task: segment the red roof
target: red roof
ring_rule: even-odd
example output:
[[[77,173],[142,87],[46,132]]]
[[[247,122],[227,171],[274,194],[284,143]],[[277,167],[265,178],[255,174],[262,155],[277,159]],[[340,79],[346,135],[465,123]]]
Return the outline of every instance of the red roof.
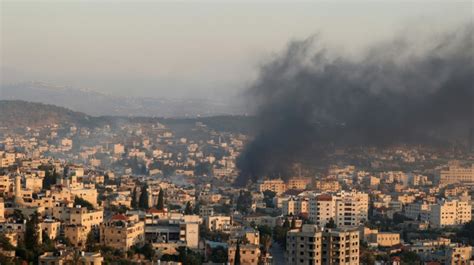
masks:
[[[159,210],[155,208],[150,208],[152,209],[147,210],[147,213],[152,213],[150,214],[157,213],[155,214],[163,213],[167,213],[167,210],[163,209],[164,210]]]
[[[113,218],[110,219],[114,220],[118,220],[127,221],[128,219],[125,215],[121,214],[117,214],[111,217]]]
[[[319,195],[315,198],[319,201],[332,201],[332,196],[328,194],[321,194],[323,195]]]

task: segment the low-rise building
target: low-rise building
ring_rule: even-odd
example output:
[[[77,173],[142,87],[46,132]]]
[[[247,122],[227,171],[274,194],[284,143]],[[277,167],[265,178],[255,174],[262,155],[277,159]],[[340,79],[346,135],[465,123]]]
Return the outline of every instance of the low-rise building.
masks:
[[[143,245],[145,241],[145,225],[143,221],[139,221],[137,216],[127,216],[119,214],[114,216],[107,222],[103,223],[100,227],[100,243],[107,246],[118,249],[122,249],[127,250],[131,247],[135,245]]]

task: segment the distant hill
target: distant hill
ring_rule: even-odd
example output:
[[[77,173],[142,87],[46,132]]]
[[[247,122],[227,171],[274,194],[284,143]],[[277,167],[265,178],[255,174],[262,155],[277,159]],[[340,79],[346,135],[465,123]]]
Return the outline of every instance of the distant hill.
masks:
[[[83,113],[77,112],[61,107],[46,104],[29,102],[17,100],[12,101],[4,100],[0,100],[0,127],[18,128],[21,127],[34,127],[46,124],[61,123],[72,123],[85,126],[94,122],[94,118]]]
[[[39,82],[28,82],[9,85],[3,85],[0,89],[0,100],[21,100],[61,106],[93,116],[135,116],[158,117],[191,117],[225,115],[232,115],[244,113],[243,108],[235,102],[231,103],[204,99],[174,99],[156,98],[122,97],[114,96],[83,89],[60,86]]]
[[[155,123],[160,122],[174,129],[182,128],[183,130],[188,131],[195,126],[195,122],[201,122],[210,128],[219,131],[251,133],[256,123],[255,118],[250,116],[230,115],[193,118],[163,118],[141,117],[100,116],[92,116],[54,105],[16,100],[0,100],[0,127],[6,127],[10,129],[29,127],[35,127],[54,123],[59,124],[64,123],[75,124],[79,126],[92,127],[107,124],[133,123],[137,122],[144,123]]]

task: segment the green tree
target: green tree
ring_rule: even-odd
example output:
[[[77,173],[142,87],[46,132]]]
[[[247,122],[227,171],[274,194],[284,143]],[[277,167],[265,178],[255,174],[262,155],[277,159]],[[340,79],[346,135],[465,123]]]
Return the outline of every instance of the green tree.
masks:
[[[159,210],[163,210],[164,208],[164,193],[162,189],[160,188],[158,199],[157,208]]]
[[[195,166],[194,173],[197,176],[211,175],[212,171],[212,166],[209,162],[205,162],[203,163],[199,163]]]
[[[260,236],[261,237],[267,235],[271,237],[272,235],[272,228],[269,226],[265,225],[261,225],[256,229],[258,229]]]
[[[193,211],[191,203],[188,201],[186,204],[186,206],[184,212],[185,215],[192,215],[193,213]]]
[[[86,245],[86,251],[90,252],[94,252],[97,251],[97,232],[95,229],[91,229],[88,234],[87,237],[85,245]]]
[[[262,247],[262,252],[265,256],[266,253],[269,253],[269,250],[271,246],[272,238],[271,240],[271,235],[265,234],[260,236],[260,244]]]
[[[137,196],[137,190],[136,186],[133,190],[132,194],[131,195],[131,205],[132,209],[136,209],[138,207]]]
[[[333,218],[330,218],[329,222],[327,223],[325,227],[328,228],[333,229],[337,228],[337,226]]]
[[[250,211],[252,204],[252,196],[250,192],[241,190],[237,199],[237,207],[236,207],[238,211],[243,213],[247,213]]]
[[[141,189],[138,203],[138,207],[141,209],[147,209],[149,208],[148,193],[148,186],[145,184]]]
[[[92,204],[88,201],[80,197],[76,196],[74,200],[74,206],[78,206],[79,204],[79,206],[87,208],[89,210],[93,210],[94,208]]]
[[[19,222],[23,222],[25,219],[25,217],[21,211],[22,210],[16,209],[15,208],[11,216],[15,221]]]
[[[53,169],[50,167],[44,169],[45,171],[45,176],[43,179],[43,189],[45,189],[46,190],[52,188],[50,187],[56,184],[56,180],[58,176],[55,169]]]
[[[400,256],[401,258],[402,264],[412,265],[419,264],[420,264],[421,260],[421,259],[415,252],[409,251],[403,251]]]
[[[44,251],[51,252],[56,251],[55,245],[54,241],[49,238],[48,234],[44,231],[42,231],[42,237],[43,241],[41,247],[41,252]]]
[[[239,265],[241,264],[240,249],[240,244],[241,243],[237,242],[236,250],[234,258],[234,265]]]
[[[458,237],[465,239],[469,242],[470,245],[474,245],[474,220],[471,221],[466,223],[465,223],[458,233],[457,234]]]
[[[376,261],[376,259],[372,252],[371,252],[365,251],[367,252],[362,253],[360,257],[360,263],[366,265],[374,265]]]
[[[39,216],[38,212],[34,212],[27,221],[25,227],[24,243],[26,248],[31,251],[36,251],[38,247],[39,241],[38,225],[39,223]]]
[[[274,205],[273,200],[276,194],[275,192],[269,190],[265,190],[263,193],[264,197],[263,201],[265,202],[266,206],[266,207],[270,208],[274,208]]]
[[[150,243],[145,243],[141,248],[137,247],[135,248],[135,252],[144,255],[148,260],[152,260],[155,254],[155,251],[153,247]]]
[[[220,246],[217,247],[213,249],[212,250],[210,257],[210,261],[214,262],[215,263],[227,263],[228,258],[228,254],[226,249],[224,247]]]
[[[189,248],[185,247],[180,247],[176,250],[178,250],[178,261],[184,263],[182,264],[191,265],[201,265],[202,263],[202,256],[198,253],[196,253],[190,250]]]
[[[288,220],[285,220],[285,222],[283,226],[275,226],[273,230],[273,240],[278,243],[281,247],[286,248],[286,240],[287,232],[289,231],[290,227]]]
[[[6,234],[0,233],[0,248],[5,249],[3,250],[10,251],[15,250],[15,247],[11,244],[9,240],[5,235]]]

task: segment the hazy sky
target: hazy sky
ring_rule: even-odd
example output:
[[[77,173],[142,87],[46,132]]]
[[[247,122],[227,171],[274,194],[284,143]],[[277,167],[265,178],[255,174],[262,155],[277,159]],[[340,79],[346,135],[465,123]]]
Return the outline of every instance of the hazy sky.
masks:
[[[419,28],[425,32],[445,30],[472,20],[473,12],[473,1],[457,2],[452,1],[436,2],[427,0],[418,2],[381,0],[368,2],[357,1],[293,2],[252,1],[240,2],[229,1],[201,2],[78,1],[1,1],[1,80],[3,84],[24,81],[43,81],[61,85],[85,88],[118,95],[130,95],[161,97],[194,97],[217,98],[239,92],[254,79],[260,64],[282,49],[291,39],[302,39],[319,32],[328,45],[351,53],[375,41],[392,37],[396,34],[411,28]]]

